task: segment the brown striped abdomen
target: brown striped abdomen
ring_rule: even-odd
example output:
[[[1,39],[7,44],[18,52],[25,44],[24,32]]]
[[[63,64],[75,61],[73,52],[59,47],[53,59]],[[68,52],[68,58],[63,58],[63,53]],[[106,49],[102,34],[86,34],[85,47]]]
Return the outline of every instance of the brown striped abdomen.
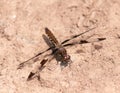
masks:
[[[59,42],[58,41],[53,34],[48,28],[45,28],[45,31],[47,35],[51,41],[51,42],[57,46],[59,45]]]

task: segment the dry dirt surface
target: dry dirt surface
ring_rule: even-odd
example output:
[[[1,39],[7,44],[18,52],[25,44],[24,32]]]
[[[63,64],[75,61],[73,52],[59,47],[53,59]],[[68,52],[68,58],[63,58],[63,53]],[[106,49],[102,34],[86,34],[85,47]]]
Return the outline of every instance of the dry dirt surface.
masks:
[[[0,93],[120,93],[120,0],[0,0]],[[26,80],[30,72],[35,70],[39,66],[42,59],[44,59],[44,55],[48,54],[52,51],[49,51],[40,56],[36,60],[29,60],[34,63],[27,65],[20,69],[17,69],[19,64],[23,62],[49,47],[46,43],[43,38],[43,34],[45,34],[45,27],[47,27],[53,32],[57,39],[61,42],[69,38],[74,35],[81,33],[93,27],[97,27],[95,29],[69,42],[76,42],[82,39],[86,39],[91,41],[96,38],[106,38],[106,40],[99,42],[94,42],[86,44],[70,46],[66,48],[67,52],[71,57],[72,62],[71,65],[66,67],[62,69],[55,59],[49,62],[46,66],[40,73],[40,82],[36,77],[29,81]],[[51,59],[51,56],[47,57]]]

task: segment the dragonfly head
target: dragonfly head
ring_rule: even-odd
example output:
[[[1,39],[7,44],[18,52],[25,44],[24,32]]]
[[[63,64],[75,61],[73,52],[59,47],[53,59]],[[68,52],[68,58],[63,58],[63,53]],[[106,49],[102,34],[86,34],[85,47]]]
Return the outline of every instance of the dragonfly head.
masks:
[[[59,61],[61,61],[61,65],[66,66],[71,62],[70,56],[68,55],[66,49],[62,47],[60,47],[57,51],[56,53],[58,54]]]
[[[64,61],[69,62],[70,60],[70,56],[69,55],[65,55],[64,57]]]
[[[65,67],[69,65],[69,63],[70,65],[72,61],[71,60],[69,55],[65,55],[63,60],[62,61],[61,66],[64,66]]]

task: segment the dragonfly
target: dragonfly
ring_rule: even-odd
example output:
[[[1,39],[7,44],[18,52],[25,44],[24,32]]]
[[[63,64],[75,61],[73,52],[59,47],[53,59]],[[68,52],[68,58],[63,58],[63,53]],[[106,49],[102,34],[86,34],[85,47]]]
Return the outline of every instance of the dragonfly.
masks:
[[[85,31],[82,33],[75,35],[70,38],[67,39],[60,43],[58,41],[54,35],[51,30],[49,30],[46,26],[45,31],[45,32],[47,36],[48,37],[44,36],[44,38],[46,42],[49,46],[49,48],[39,53],[33,57],[19,64],[18,69],[20,69],[24,67],[25,65],[29,63],[29,61],[35,59],[33,62],[35,61],[37,57],[41,55],[50,50],[52,50],[52,53],[48,54],[50,55],[54,55],[54,56],[57,60],[61,62],[60,65],[65,67],[72,63],[72,61],[70,57],[70,55],[68,55],[66,48],[68,46],[72,46],[78,44],[84,44],[89,43],[102,41],[106,39],[107,38],[97,38],[93,41],[92,42],[85,40],[81,40],[77,42],[67,43],[67,42],[72,40],[82,35],[91,31],[97,27],[94,27]],[[44,58],[40,63],[40,65],[37,71],[33,73],[34,72],[30,72],[29,76],[28,76],[27,80],[30,80],[35,77],[38,77],[38,80],[40,80],[40,76],[38,75],[40,71],[44,70],[43,69],[46,65],[48,61],[51,61],[49,60]]]

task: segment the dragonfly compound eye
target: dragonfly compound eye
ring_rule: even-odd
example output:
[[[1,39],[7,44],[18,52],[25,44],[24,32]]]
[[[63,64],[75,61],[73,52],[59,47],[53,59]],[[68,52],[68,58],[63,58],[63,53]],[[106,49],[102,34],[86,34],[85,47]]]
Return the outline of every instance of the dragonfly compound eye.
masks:
[[[70,56],[68,55],[67,55],[63,58],[67,61],[70,60]]]

